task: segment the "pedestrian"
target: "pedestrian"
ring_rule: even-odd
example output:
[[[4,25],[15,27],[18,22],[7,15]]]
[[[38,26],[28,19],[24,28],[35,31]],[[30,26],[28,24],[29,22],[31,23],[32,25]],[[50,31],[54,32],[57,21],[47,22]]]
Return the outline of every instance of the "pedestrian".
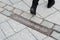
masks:
[[[31,14],[36,15],[36,10],[38,3],[39,0],[33,0],[32,5],[30,9]],[[47,8],[51,8],[55,3],[55,0],[48,0]]]

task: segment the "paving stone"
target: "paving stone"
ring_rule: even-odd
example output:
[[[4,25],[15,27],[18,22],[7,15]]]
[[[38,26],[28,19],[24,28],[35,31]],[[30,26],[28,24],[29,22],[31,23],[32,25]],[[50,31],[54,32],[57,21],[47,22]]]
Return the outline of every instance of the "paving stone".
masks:
[[[25,3],[29,5],[30,8],[32,4],[32,2],[33,0],[23,0]]]
[[[13,6],[24,11],[30,10],[29,9],[29,7],[23,2],[19,2],[21,3],[18,3],[14,5]]]
[[[29,19],[33,16],[29,13],[26,13],[24,12],[21,16],[25,18]]]
[[[1,13],[7,16],[12,16],[10,15],[14,13],[11,12],[6,10]]]
[[[12,6],[8,6],[8,5],[4,7],[6,9],[12,11],[14,8]]]
[[[30,28],[28,28],[31,33],[39,40],[41,40],[45,38],[46,36],[47,38],[47,36],[41,33],[34,30]]]
[[[14,4],[15,4],[21,1],[22,0],[9,0]]]
[[[0,31],[0,40],[3,40],[5,37],[1,30]]]
[[[60,32],[60,26],[56,25],[55,25],[53,29],[55,29],[55,30]]]
[[[57,12],[52,15],[46,18],[45,19],[53,23],[58,24],[60,25],[60,12]]]
[[[14,5],[9,1],[11,0],[0,0],[2,2],[9,5]]]
[[[0,15],[0,23],[1,23],[9,19],[10,18],[8,18],[5,16],[1,14]]]
[[[7,5],[1,2],[0,3],[0,7],[5,7],[3,6]]]
[[[54,31],[51,35],[52,36],[59,40],[60,40],[60,33],[58,33]]]
[[[45,3],[41,5],[38,5],[37,9],[37,13],[39,13],[42,17],[43,18],[44,18],[50,15],[51,14],[53,14],[56,10],[53,8],[49,8],[48,10],[47,5],[47,3]]]
[[[25,29],[20,32],[9,38],[7,39],[12,40],[36,40],[30,33],[27,29]]]
[[[6,37],[7,37],[13,34],[14,32],[11,28],[9,24],[7,22],[3,22],[5,23],[0,24],[0,28],[3,30],[6,35]]]
[[[0,8],[0,12],[1,12],[5,9],[2,8]]]
[[[24,30],[20,32],[20,37],[21,35],[22,40],[36,40],[36,38],[34,38],[34,36],[26,29],[24,29]]]
[[[22,11],[18,9],[15,9],[12,11],[18,15],[19,15],[23,12]]]
[[[11,19],[9,20],[8,21],[10,25],[11,25],[15,32],[16,31],[17,32],[27,27],[27,26],[24,25],[15,21]]]
[[[42,18],[42,16],[38,13],[36,13],[36,16],[40,18]]]
[[[54,25],[54,24],[47,21],[43,21],[41,25],[42,25],[48,28],[52,28]]]
[[[18,33],[12,36],[5,40],[22,40],[21,36],[20,38],[20,33]]]
[[[47,37],[43,40],[56,40],[50,37]]]
[[[60,11],[60,7],[59,3],[60,5],[60,0],[55,0],[55,5],[54,6],[56,9]]]
[[[31,20],[35,22],[40,24],[43,20],[39,18],[36,16],[32,17]]]

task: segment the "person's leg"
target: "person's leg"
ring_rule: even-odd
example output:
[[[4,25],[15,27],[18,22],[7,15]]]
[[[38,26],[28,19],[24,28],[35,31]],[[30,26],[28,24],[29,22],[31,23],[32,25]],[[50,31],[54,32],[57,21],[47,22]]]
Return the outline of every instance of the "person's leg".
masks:
[[[55,3],[55,0],[48,0],[47,8],[51,8]]]
[[[36,15],[36,10],[38,3],[39,0],[33,0],[32,5],[30,9],[31,14]]]

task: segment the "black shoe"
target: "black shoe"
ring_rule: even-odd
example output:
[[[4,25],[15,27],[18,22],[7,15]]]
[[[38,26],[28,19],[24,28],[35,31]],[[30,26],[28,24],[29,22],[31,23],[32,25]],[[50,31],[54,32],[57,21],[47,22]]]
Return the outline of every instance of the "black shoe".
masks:
[[[36,8],[32,7],[30,9],[30,13],[34,15],[36,15]]]
[[[52,0],[51,2],[48,2],[47,8],[51,8],[55,3],[56,2]]]

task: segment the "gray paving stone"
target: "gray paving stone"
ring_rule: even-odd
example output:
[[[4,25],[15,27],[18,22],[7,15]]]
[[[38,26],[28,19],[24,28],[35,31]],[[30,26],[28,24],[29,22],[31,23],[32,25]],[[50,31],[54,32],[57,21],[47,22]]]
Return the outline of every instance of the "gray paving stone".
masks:
[[[23,0],[25,3],[29,5],[30,8],[32,4],[32,0]]]
[[[8,18],[5,16],[1,14],[0,15],[0,23],[1,23],[9,19],[10,18]]]
[[[31,33],[39,40],[41,40],[45,38],[46,36],[47,38],[47,36],[41,33],[34,30],[30,28],[28,28]]]
[[[5,10],[1,13],[7,16],[11,16],[11,14],[14,14],[12,12]]]
[[[42,17],[43,18],[44,18],[50,15],[51,14],[53,14],[56,10],[53,8],[48,9],[47,7],[47,3],[45,3],[41,5],[38,5],[37,9],[37,13],[39,13]]]
[[[18,15],[19,15],[23,12],[22,11],[18,9],[14,9],[13,12]]]
[[[53,29],[55,29],[55,30],[60,32],[60,26],[56,25],[55,25]]]
[[[54,25],[54,24],[47,21],[43,21],[41,25],[42,25],[48,28],[52,28]]]
[[[13,34],[15,32],[11,29],[10,25],[6,22],[5,22],[1,24],[0,23],[0,27],[4,32],[6,36],[7,37]]]
[[[7,21],[9,22],[9,23],[14,30],[15,31],[17,32],[27,27],[27,26],[24,25],[15,21],[11,19]]]
[[[9,38],[7,39],[12,40],[36,40],[27,29],[25,29],[20,32]]]
[[[60,12],[57,12],[52,15],[46,18],[45,19],[53,23],[60,25]]]
[[[55,5],[54,6],[56,9],[60,11],[60,7],[59,3],[60,5],[60,0],[55,0]]]
[[[18,33],[12,36],[5,40],[22,40],[20,36],[20,33]]]
[[[3,40],[5,37],[1,30],[0,31],[0,40]]]
[[[52,36],[59,40],[60,40],[60,33],[58,33],[54,31],[51,35]]]
[[[50,37],[47,37],[43,40],[56,40]]]
[[[0,8],[0,12],[1,12],[5,9],[2,8]]]
[[[12,11],[14,8],[11,6],[8,5],[4,7],[6,9]]]
[[[21,16],[25,18],[29,19],[33,16],[29,13],[26,13],[24,12]]]
[[[9,5],[14,5],[9,1],[11,0],[0,0],[2,2]]]
[[[36,40],[32,34],[26,29],[22,30],[24,31],[21,31],[20,35],[22,39],[23,40]],[[28,34],[28,35],[27,36],[27,34]]]
[[[42,19],[41,19],[36,16],[35,16],[31,18],[31,21],[33,21],[39,24],[44,20]]]
[[[14,4],[16,4],[22,0],[9,0]]]
[[[15,7],[24,11],[30,10],[29,9],[29,7],[23,2],[21,2],[12,6]]]
[[[0,7],[5,7],[3,6],[7,5],[1,2],[0,3]]]

